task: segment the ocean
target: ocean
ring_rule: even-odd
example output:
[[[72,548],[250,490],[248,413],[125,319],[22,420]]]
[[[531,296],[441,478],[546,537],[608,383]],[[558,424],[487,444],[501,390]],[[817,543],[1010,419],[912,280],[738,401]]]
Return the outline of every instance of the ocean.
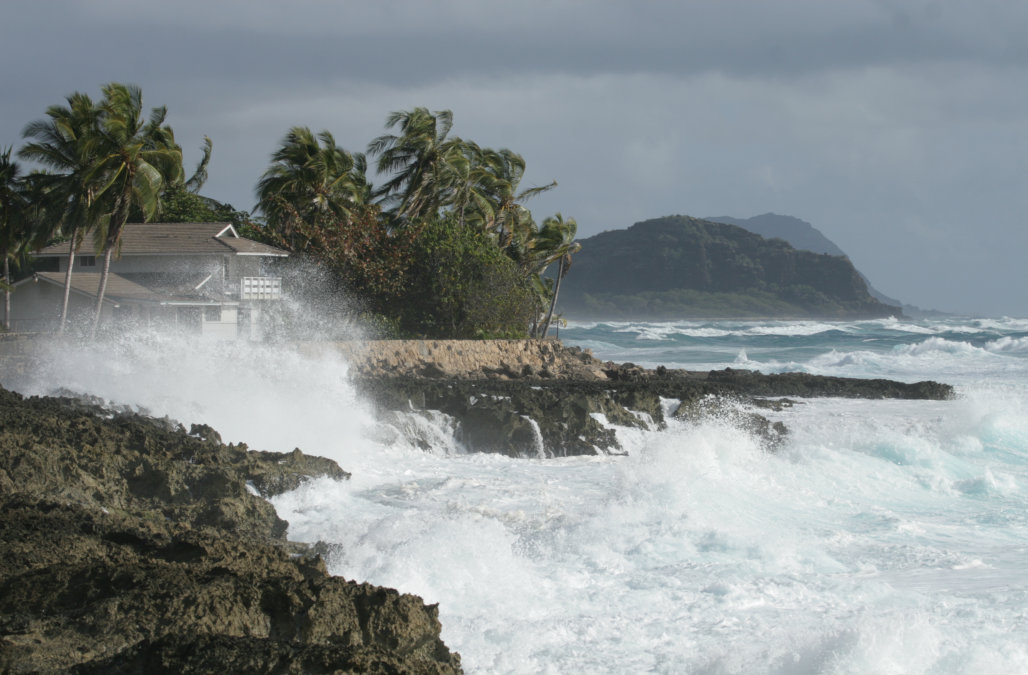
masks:
[[[716,419],[694,425],[672,421],[665,431],[617,430],[628,455],[523,460],[465,452],[454,439],[454,421],[435,413],[376,417],[347,380],[343,359],[303,357],[278,347],[255,345],[242,354],[219,345],[145,337],[127,340],[103,352],[70,350],[52,354],[44,373],[13,386],[27,393],[48,393],[58,384],[189,423],[202,422],[254,448],[328,455],[354,475],[350,481],[317,480],[272,500],[294,540],[328,542],[330,572],[414,593],[439,606],[444,639],[472,673],[1028,673],[1028,320],[947,318],[935,320],[817,321],[689,321],[658,323],[572,323],[560,331],[563,342],[588,348],[601,359],[697,370],[742,368],[916,381],[930,378],[955,385],[958,397],[949,401],[798,399],[793,407],[764,414],[787,425],[791,434],[774,455],[763,450],[758,440]]]

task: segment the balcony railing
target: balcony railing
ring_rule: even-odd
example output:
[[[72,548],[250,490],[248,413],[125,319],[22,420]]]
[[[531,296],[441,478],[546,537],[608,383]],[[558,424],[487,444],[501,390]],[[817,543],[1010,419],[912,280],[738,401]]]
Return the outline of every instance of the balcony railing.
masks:
[[[277,277],[242,277],[240,280],[240,300],[275,300],[280,299],[282,287],[281,278]]]

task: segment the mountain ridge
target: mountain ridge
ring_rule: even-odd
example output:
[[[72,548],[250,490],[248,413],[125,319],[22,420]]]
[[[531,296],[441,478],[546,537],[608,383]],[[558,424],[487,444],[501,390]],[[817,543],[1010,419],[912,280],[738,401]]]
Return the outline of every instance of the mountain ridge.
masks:
[[[743,219],[726,216],[707,217],[705,220],[738,226],[767,238],[781,238],[797,249],[849,257],[844,251],[812,224],[797,217],[768,212],[764,214]],[[927,310],[897,299],[878,290],[863,272],[858,270],[865,282],[871,296],[888,305],[900,306],[905,314],[915,317],[946,315],[936,310]]]
[[[561,307],[569,317],[653,319],[694,318],[869,318],[903,315],[900,307],[880,302],[869,294],[865,281],[846,257],[797,249],[781,238],[766,238],[739,226],[680,215],[640,221],[625,229],[604,232],[582,240],[573,268],[561,287]]]

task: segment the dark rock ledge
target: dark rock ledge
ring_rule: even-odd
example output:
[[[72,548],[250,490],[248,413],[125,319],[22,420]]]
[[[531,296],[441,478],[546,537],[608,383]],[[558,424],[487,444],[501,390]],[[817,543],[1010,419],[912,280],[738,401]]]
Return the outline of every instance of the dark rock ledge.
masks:
[[[266,497],[291,488],[309,476],[348,477],[334,462],[300,453],[256,453],[241,445],[224,445],[210,427],[194,426],[189,433],[174,423],[127,412],[114,412],[65,398],[27,398],[0,390],[0,672],[153,673],[460,673],[460,659],[441,642],[437,609],[417,597],[328,575],[322,559],[307,547],[284,540],[285,525],[267,501],[251,493],[246,484]]]
[[[586,351],[561,346],[547,350],[545,369],[507,367],[491,370],[484,364],[479,369],[486,377],[456,377],[436,374],[430,369],[394,369],[387,363],[373,367],[363,364],[355,370],[355,382],[375,403],[380,411],[439,410],[457,419],[459,440],[470,450],[526,457],[539,456],[540,445],[548,457],[621,452],[616,431],[596,418],[598,413],[613,425],[659,429],[667,426],[662,398],[679,401],[671,416],[695,421],[714,416],[741,427],[759,437],[766,448],[773,451],[788,435],[783,422],[771,422],[756,410],[772,407],[781,410],[795,403],[789,398],[836,397],[879,399],[947,399],[953,396],[952,386],[930,381],[909,384],[890,380],[833,377],[793,373],[767,375],[753,371],[731,369],[703,372],[658,368],[650,370],[628,363],[599,362]]]

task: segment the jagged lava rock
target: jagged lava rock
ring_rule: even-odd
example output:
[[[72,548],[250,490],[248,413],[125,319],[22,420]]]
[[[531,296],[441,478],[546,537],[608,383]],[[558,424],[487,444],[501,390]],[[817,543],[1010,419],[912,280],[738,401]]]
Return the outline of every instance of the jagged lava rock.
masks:
[[[211,672],[297,673],[353,672],[460,673],[460,659],[441,642],[437,607],[425,605],[420,598],[328,575],[322,559],[305,546],[284,540],[285,524],[266,501],[248,491],[247,482],[268,494],[289,489],[313,474],[343,479],[348,475],[332,462],[300,453],[253,453],[241,445],[224,445],[210,427],[193,426],[191,435],[174,423],[125,412],[112,412],[68,399],[24,398],[0,388],[0,596],[0,672],[206,673]]]
[[[457,421],[457,437],[469,451],[492,452],[518,457],[557,456],[622,452],[616,431],[598,420],[619,426],[659,429],[666,426],[661,399],[677,399],[682,406],[678,417],[693,421],[714,415],[757,436],[768,449],[775,449],[788,434],[782,422],[772,423],[762,415],[739,407],[762,407],[762,397],[827,397],[945,399],[953,397],[952,386],[929,381],[910,384],[882,379],[871,380],[792,373],[766,375],[758,372],[733,369],[705,372],[658,368],[650,370],[631,363],[600,362],[585,351],[551,347],[550,354],[574,366],[554,365],[562,376],[542,376],[531,369],[506,368],[503,377],[466,377],[441,374],[446,368],[422,368],[417,374],[402,366],[397,374],[386,365],[355,368],[355,383],[382,411],[439,410]],[[466,363],[467,372],[481,373],[486,367]]]

